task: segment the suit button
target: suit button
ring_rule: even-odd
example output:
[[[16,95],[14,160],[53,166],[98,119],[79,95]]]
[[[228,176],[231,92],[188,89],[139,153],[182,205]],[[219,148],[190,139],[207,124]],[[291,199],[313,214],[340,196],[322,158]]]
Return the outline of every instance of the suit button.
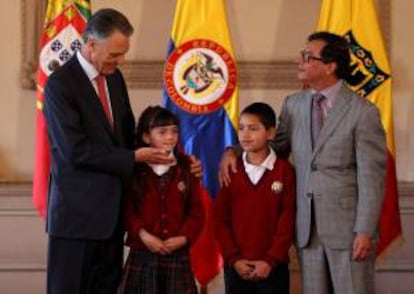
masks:
[[[307,197],[309,198],[313,198],[313,193],[307,193]]]
[[[318,169],[318,167],[316,163],[311,163],[311,171],[317,171]]]

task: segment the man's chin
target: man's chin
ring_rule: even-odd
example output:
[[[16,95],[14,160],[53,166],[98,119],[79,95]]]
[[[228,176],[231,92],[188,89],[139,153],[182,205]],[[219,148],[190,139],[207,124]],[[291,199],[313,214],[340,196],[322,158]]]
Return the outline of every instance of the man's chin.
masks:
[[[102,74],[105,75],[109,75],[113,74],[116,70],[116,67],[112,67],[114,68],[106,68],[101,71]]]
[[[303,83],[308,83],[308,79],[303,75],[305,74],[301,72],[300,71],[297,75],[298,80]]]

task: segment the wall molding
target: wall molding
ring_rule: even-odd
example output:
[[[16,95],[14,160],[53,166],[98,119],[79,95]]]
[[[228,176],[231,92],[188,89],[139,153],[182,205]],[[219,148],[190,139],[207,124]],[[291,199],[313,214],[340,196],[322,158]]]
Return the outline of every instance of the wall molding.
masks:
[[[45,4],[45,0],[21,0],[22,37],[21,78],[21,86],[25,89],[35,89],[36,83],[37,60],[39,53],[40,38],[43,24]],[[293,60],[271,60],[260,62],[245,60],[238,61],[239,73],[239,87],[242,89],[250,89],[254,88],[267,89],[296,89],[300,87],[296,77],[296,66]],[[129,89],[161,89],[163,84],[163,68],[164,60],[142,61],[144,60],[127,60],[121,68],[125,76]],[[391,0],[377,0],[378,16],[384,37],[384,41],[389,53],[391,48],[390,43],[391,23],[390,18]]]

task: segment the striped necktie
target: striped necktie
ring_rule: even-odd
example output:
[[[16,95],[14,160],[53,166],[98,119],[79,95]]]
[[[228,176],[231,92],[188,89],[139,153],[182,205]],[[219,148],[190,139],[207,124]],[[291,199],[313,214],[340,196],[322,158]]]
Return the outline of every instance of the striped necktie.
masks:
[[[98,95],[104,111],[109,123],[110,123],[111,129],[113,129],[113,120],[110,112],[109,101],[106,90],[105,83],[105,78],[103,75],[99,75],[95,78],[96,84],[97,82]]]
[[[318,139],[320,132],[321,129],[323,125],[324,119],[323,109],[326,98],[323,94],[319,93],[317,93],[313,95],[312,100],[312,119],[311,123],[312,137],[312,148],[314,148]]]

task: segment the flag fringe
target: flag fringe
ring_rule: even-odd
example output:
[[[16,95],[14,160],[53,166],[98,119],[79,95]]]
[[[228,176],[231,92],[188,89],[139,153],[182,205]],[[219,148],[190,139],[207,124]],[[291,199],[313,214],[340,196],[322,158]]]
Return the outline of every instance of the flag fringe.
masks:
[[[402,232],[400,235],[396,236],[382,252],[376,258],[376,266],[375,264],[376,270],[380,269],[383,264],[384,264],[386,257],[393,253],[405,243],[405,240],[402,234]]]

